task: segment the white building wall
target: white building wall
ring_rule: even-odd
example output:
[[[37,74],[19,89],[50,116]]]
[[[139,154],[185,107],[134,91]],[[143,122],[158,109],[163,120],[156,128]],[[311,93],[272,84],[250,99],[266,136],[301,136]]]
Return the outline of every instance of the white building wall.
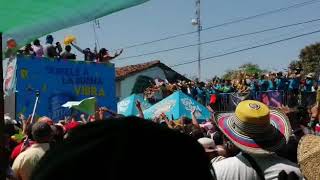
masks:
[[[153,68],[148,69],[133,75],[126,78],[120,81],[120,84],[115,87],[120,88],[120,89],[121,90],[117,89],[117,92],[119,92],[119,100],[121,100],[129,96],[130,96],[131,93],[135,83],[138,77],[142,75],[143,76],[147,76],[154,79],[158,78],[162,79],[166,79],[166,78],[165,74],[161,68],[157,67],[153,67]],[[118,81],[117,83],[119,83]]]

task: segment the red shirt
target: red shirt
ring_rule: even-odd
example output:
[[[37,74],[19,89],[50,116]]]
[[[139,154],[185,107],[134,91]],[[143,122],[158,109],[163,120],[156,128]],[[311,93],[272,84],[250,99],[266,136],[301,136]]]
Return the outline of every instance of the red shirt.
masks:
[[[16,146],[13,150],[10,157],[10,158],[13,162],[17,156],[21,153],[22,145],[25,143],[23,142],[22,142]],[[26,149],[32,145],[36,143],[33,141],[29,141],[29,145]]]
[[[67,132],[70,131],[70,130],[75,128],[79,126],[80,124],[80,123],[76,121],[72,121],[66,125],[65,128]]]

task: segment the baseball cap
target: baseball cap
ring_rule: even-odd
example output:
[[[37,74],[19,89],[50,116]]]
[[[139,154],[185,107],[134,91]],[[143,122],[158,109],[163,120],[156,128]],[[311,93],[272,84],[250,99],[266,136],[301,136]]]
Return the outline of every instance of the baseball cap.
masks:
[[[198,140],[198,141],[204,148],[206,152],[213,152],[215,149],[215,142],[213,141],[214,140],[206,137],[204,137],[199,139]]]

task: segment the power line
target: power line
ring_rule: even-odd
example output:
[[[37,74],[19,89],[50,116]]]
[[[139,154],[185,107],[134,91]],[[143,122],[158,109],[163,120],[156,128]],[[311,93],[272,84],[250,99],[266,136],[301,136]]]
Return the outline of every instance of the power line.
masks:
[[[293,33],[301,32],[303,30],[308,29],[308,27],[304,27],[304,28],[293,31],[294,32],[286,33],[278,34],[278,35],[266,38],[261,39],[261,40],[248,43],[247,43],[244,45],[239,46],[231,48],[229,48],[222,51],[224,52],[229,51],[233,51],[237,49],[242,48],[246,46],[251,46],[268,41],[269,41],[280,38],[281,37],[289,35],[292,36],[293,34],[291,33],[295,32]],[[155,69],[150,70],[151,72],[156,71],[158,70]],[[172,66],[167,66],[170,67]]]
[[[253,35],[276,30],[290,27],[299,25],[306,24],[318,21],[320,21],[320,18],[316,19],[314,19],[302,22],[291,24],[275,27],[253,32],[235,35],[222,38],[208,41],[200,43],[200,46],[201,45],[215,43],[213,42],[218,42],[226,40],[228,40],[241,37]],[[193,44],[181,46],[163,50],[146,53],[137,55],[129,56],[121,58],[118,58],[118,60],[122,60],[126,59],[139,57],[151,55],[166,52],[173,51],[186,48],[195,46],[199,45],[198,43],[194,44]]]
[[[228,55],[237,53],[254,49],[262,47],[271,45],[282,42],[294,39],[305,36],[317,33],[320,33],[320,30],[319,30],[311,32],[307,33],[306,33],[291,37],[279,40],[267,43],[261,44],[262,45],[253,46],[251,47],[238,50],[225,53],[217,55],[204,58],[201,59],[201,61],[203,61],[216,58],[221,57]],[[175,67],[184,65],[193,63],[199,61],[197,60],[192,60],[194,61],[190,61],[173,65],[169,67]]]
[[[268,11],[258,14],[251,16],[246,17],[234,20],[232,20],[228,22],[212,26],[205,28],[204,28],[200,31],[205,31],[216,28],[245,21],[264,16],[287,11],[291,9],[299,8],[305,6],[315,3],[319,2],[320,0],[309,0],[311,1],[307,1],[300,3],[294,4],[290,6]],[[189,32],[178,34],[173,35],[158,39],[144,42],[131,45],[121,48],[119,49],[129,49],[135,47],[141,46],[167,40],[192,34],[199,32],[197,31],[193,31]]]
[[[262,39],[249,41],[249,43],[246,43],[239,46],[233,46],[232,48],[228,48],[221,51],[219,52],[225,52],[232,51],[243,48],[244,47],[258,45],[262,43],[263,43],[276,40],[280,38],[288,37],[296,35],[298,33],[302,33],[307,31],[305,30],[309,30],[312,28],[310,27],[304,26],[303,28],[295,29],[293,30],[295,31],[285,32],[287,33],[282,33],[263,38]],[[311,26],[314,28],[315,27],[319,27],[319,24]]]
[[[100,29],[100,25],[99,20],[95,19],[92,24],[93,26],[94,36],[95,46],[95,50],[96,48],[100,49],[100,45],[98,36],[96,30],[96,28]]]

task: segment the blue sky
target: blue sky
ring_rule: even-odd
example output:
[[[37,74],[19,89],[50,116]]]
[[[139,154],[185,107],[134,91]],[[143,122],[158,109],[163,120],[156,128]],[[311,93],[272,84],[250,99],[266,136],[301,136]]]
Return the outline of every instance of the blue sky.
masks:
[[[134,44],[157,39],[172,35],[197,30],[191,24],[191,20],[195,15],[195,0],[152,0],[144,4],[125,10],[118,12],[100,19],[100,29],[97,29],[97,35],[101,46],[111,50]],[[263,68],[271,70],[283,70],[291,60],[297,59],[299,54],[300,49],[309,44],[319,41],[320,33],[284,42],[270,46],[226,56],[202,62],[202,79],[205,80],[214,76],[223,74],[226,70],[235,68],[244,63],[251,62],[258,64]],[[225,0],[221,1],[205,0],[201,0],[202,6],[202,24],[203,28],[226,22],[232,20],[257,14],[302,2],[302,0],[270,0],[266,1],[248,0],[241,1],[235,0]],[[256,31],[283,25],[319,18],[320,12],[320,1],[313,4],[283,12],[238,23],[202,32],[202,40],[207,41],[234,35]],[[214,43],[202,46],[202,58],[223,53],[289,37],[313,31],[320,29],[320,21],[313,23],[274,31],[252,36],[245,37]],[[122,66],[141,63],[156,60],[160,60],[169,66],[187,61],[197,60],[197,46],[184,49],[141,57],[113,61],[117,67]],[[121,57],[125,57],[181,46],[188,44],[193,44],[197,42],[197,38],[196,34],[129,49],[125,49]],[[77,36],[77,44],[83,48],[89,47],[93,50],[94,44],[93,22],[91,22],[52,33],[57,41],[62,41],[65,36],[71,34]],[[187,74],[189,77],[197,75],[197,63],[172,68],[182,74]],[[78,53],[78,59],[83,59],[82,55]]]

